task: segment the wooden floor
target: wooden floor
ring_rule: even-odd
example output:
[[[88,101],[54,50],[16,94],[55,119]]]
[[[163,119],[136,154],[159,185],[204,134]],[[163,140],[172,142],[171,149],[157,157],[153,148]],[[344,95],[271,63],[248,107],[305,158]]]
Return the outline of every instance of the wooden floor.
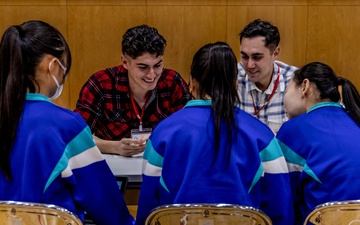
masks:
[[[130,213],[135,219],[136,217],[136,215],[138,206],[138,202],[140,191],[140,189],[138,188],[133,189],[129,188],[131,189],[126,189],[126,191],[124,197],[126,203]]]
[[[138,205],[127,205],[131,215],[133,215],[134,218],[136,218],[136,216]]]

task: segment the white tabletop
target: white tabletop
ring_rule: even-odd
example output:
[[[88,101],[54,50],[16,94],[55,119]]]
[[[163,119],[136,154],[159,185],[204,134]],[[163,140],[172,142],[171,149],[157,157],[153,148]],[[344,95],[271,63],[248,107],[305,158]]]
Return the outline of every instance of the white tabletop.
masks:
[[[143,159],[141,156],[131,157],[125,157],[117,155],[106,154],[102,154],[105,159],[114,175],[125,176],[129,177],[129,182],[142,182],[142,163]]]

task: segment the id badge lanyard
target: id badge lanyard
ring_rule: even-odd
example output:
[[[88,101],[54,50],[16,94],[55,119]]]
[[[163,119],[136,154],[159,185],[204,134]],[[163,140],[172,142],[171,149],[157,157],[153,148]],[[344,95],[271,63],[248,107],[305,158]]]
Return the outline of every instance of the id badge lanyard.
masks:
[[[142,108],[141,117],[138,110],[138,108],[133,97],[132,98],[131,90],[130,92],[130,96],[132,103],[132,105],[137,117],[139,120],[139,131],[143,131],[142,119],[143,119],[145,109],[146,105],[149,95],[150,94],[147,94],[144,104]]]
[[[280,74],[280,69],[279,65],[277,65],[278,69],[277,80],[276,78],[275,84],[272,91],[270,95],[266,100],[264,104],[257,110],[255,104],[254,98],[252,92],[250,92],[252,98],[254,111],[254,115],[257,119],[258,117],[258,115],[263,108],[267,105],[275,93],[279,84]]]

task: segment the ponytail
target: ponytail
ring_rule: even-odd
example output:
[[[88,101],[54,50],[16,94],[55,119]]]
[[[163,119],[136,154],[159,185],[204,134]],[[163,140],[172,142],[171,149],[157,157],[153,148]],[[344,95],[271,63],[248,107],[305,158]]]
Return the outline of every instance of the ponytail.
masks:
[[[348,113],[359,126],[360,126],[360,97],[359,93],[356,88],[348,79],[340,77],[338,77],[338,83],[342,88],[342,101]]]
[[[229,162],[231,154],[232,132],[237,126],[235,119],[235,105],[240,103],[239,97],[237,93],[237,62],[235,54],[229,45],[224,42],[217,42],[204,45],[194,55],[191,67],[191,77],[199,83],[198,94],[200,99],[205,99],[206,94],[210,96],[212,101],[212,112],[214,127],[214,142],[215,152],[212,163],[216,161],[218,155],[220,150],[227,156],[227,162]],[[220,149],[220,140],[223,134],[227,136],[226,147]],[[226,131],[226,135],[222,133],[221,130],[223,126]]]
[[[4,172],[5,176],[9,179],[11,179],[10,161],[10,151],[16,137],[17,129],[24,106],[26,91],[26,79],[24,73],[24,64],[22,56],[21,43],[21,27],[17,26],[12,26],[6,30],[0,44],[0,134],[1,138],[0,147],[0,170]]]
[[[67,73],[70,69],[71,65],[71,56],[69,48],[64,38],[58,30],[45,22],[39,21],[29,21],[17,26],[11,26],[3,34],[0,44],[0,134],[1,138],[0,145],[0,171],[3,172],[7,179],[11,179],[10,153],[16,139],[17,131],[25,104],[26,94],[28,92],[33,93],[40,88],[35,78],[35,70],[45,55],[51,55],[59,59],[63,57],[67,59]]]

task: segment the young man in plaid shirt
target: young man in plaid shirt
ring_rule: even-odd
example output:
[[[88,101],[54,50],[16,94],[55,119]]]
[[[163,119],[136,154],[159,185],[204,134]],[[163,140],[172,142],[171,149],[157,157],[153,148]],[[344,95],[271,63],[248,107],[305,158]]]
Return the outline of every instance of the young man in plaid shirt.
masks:
[[[122,45],[121,65],[99,71],[92,75],[82,88],[77,103],[75,111],[81,114],[91,129],[97,145],[102,153],[118,154],[124,156],[131,156],[143,152],[148,137],[151,132],[160,121],[181,108],[186,104],[190,97],[188,87],[184,79],[176,71],[164,68],[162,63],[162,59],[167,41],[158,33],[157,29],[145,25],[141,25],[127,30],[123,36]]]

